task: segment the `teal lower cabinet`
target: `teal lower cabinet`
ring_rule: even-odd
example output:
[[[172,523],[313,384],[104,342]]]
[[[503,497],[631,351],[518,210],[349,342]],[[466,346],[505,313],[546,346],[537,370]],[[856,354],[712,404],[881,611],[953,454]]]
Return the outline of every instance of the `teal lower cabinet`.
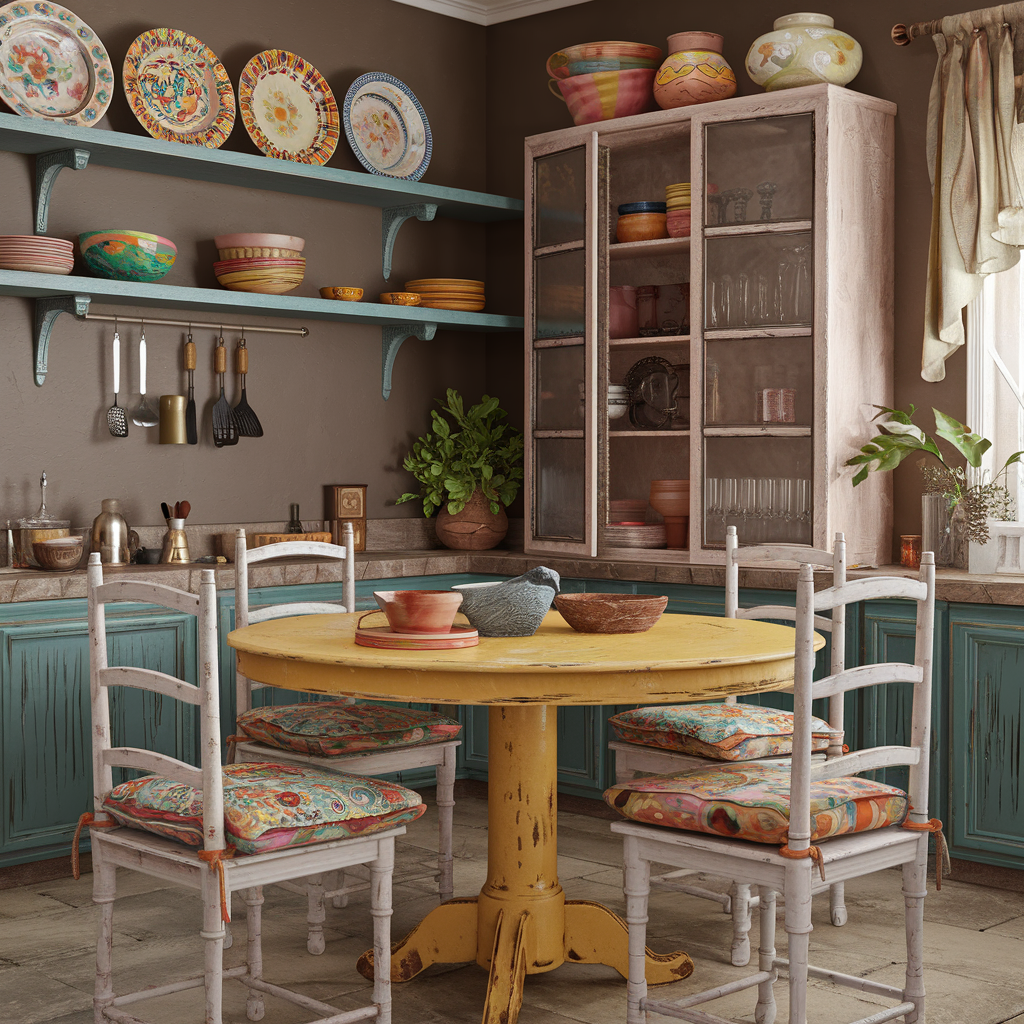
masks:
[[[950,765],[951,820],[947,820],[952,857],[1006,867],[1024,868],[1024,770],[1022,766],[1022,732],[1024,728],[1024,609],[1014,607],[953,604],[949,606],[950,695],[948,760]]]

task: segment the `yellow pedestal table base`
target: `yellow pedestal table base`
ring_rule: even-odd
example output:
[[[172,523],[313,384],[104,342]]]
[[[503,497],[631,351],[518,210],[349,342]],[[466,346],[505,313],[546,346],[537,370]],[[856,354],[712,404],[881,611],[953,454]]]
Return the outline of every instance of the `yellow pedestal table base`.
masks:
[[[489,715],[488,798],[488,877],[477,899],[452,899],[434,910],[392,949],[391,977],[394,982],[407,981],[432,964],[475,961],[489,970],[488,988],[482,1024],[513,1024],[518,1018],[526,975],[551,971],[565,962],[608,964],[626,978],[628,969],[627,928],[620,918],[602,905],[587,901],[567,901],[557,878],[556,705],[492,706]],[[683,952],[660,955],[647,950],[647,979],[650,984],[672,983],[690,975],[693,961]],[[360,958],[359,971],[372,978],[373,962],[371,950]]]

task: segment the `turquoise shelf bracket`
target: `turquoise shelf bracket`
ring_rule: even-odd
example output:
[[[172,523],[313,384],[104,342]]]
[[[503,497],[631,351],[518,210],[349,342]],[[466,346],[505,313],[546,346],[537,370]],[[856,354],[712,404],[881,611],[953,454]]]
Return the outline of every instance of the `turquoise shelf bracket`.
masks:
[[[50,201],[54,185],[61,170],[66,167],[81,171],[87,167],[90,155],[88,150],[74,148],[36,155],[35,165],[35,234],[45,234],[47,230]]]
[[[401,346],[406,339],[414,336],[421,340],[428,341],[433,339],[437,328],[437,323],[409,323],[400,325],[387,325],[382,327],[382,394],[385,401],[389,398],[392,387],[392,373],[396,356]]]
[[[383,276],[386,281],[391,277],[393,249],[400,228],[405,221],[414,217],[423,222],[429,222],[435,218],[438,208],[437,204],[423,203],[387,208],[382,209],[382,258]]]
[[[35,302],[34,332],[35,336],[35,382],[37,386],[43,386],[47,372],[49,339],[56,319],[62,313],[69,313],[77,317],[84,317],[88,311],[91,299],[87,295],[65,295],[60,296],[37,298]]]

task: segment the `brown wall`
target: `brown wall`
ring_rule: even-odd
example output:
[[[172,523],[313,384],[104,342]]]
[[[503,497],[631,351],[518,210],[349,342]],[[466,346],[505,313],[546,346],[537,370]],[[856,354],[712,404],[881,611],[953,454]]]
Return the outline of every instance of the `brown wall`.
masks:
[[[523,194],[522,137],[571,125],[566,108],[548,93],[544,63],[549,54],[564,46],[589,40],[628,39],[665,45],[667,34],[689,30],[717,31],[725,36],[724,55],[738,72],[740,95],[759,92],[743,71],[745,54],[753,39],[771,28],[774,18],[793,9],[756,0],[731,0],[711,6],[691,0],[650,0],[626,5],[619,0],[595,0],[581,5],[495,26],[487,34],[488,191],[518,196]],[[812,9],[835,17],[836,25],[860,40],[864,50],[864,66],[850,88],[894,101],[900,107],[896,122],[896,156],[895,403],[904,408],[912,402],[923,410],[918,419],[924,427],[931,427],[931,405],[962,419],[965,413],[965,361],[962,351],[948,362],[946,381],[930,385],[920,379],[921,336],[930,211],[930,189],[925,156],[925,125],[929,90],[935,63],[935,48],[927,37],[906,48],[896,48],[888,36],[895,19],[909,22],[939,18],[958,9],[936,0],[904,0],[898,6],[883,0],[861,0],[857,3],[819,0]],[[920,532],[919,474],[912,464],[894,472],[894,534]],[[496,390],[502,381],[507,404],[521,406],[522,395],[513,398],[505,381],[522,378],[522,355],[492,340],[488,344],[488,388]],[[521,259],[493,241],[488,250],[490,279],[521,290]]]
[[[0,522],[36,511],[40,470],[50,478],[48,506],[81,527],[90,524],[103,497],[120,496],[132,525],[158,524],[160,500],[190,499],[195,523],[286,520],[289,502],[298,501],[306,519],[322,516],[322,483],[367,482],[370,516],[421,515],[414,502],[394,509],[392,500],[414,483],[399,466],[413,439],[425,430],[433,400],[453,385],[474,401],[484,389],[484,354],[480,336],[447,334],[430,343],[408,340],[398,356],[392,395],[386,404],[380,396],[380,328],[309,322],[310,338],[250,334],[250,401],[266,429],[263,439],[243,439],[234,448],[216,449],[210,436],[210,409],[216,395],[212,364],[213,333],[197,330],[196,396],[202,418],[200,446],[159,446],[156,431],[133,426],[124,441],[109,437],[104,414],[112,402],[111,326],[60,318],[51,341],[49,375],[42,389],[33,384],[30,301],[0,297]],[[220,56],[233,83],[250,56],[270,46],[296,51],[324,73],[340,105],[351,80],[369,70],[395,73],[414,90],[429,115],[435,146],[426,181],[473,189],[485,187],[484,94],[466,83],[483,80],[485,29],[383,0],[254,0],[224,3],[184,0],[169,14],[114,0],[76,0],[71,8],[96,31],[111,53],[119,86],[102,128],[143,135],[120,89],[121,62],[134,37],[156,24],[170,24],[195,34]],[[214,234],[240,231],[282,232],[306,237],[307,275],[296,295],[316,297],[318,286],[362,285],[369,300],[385,289],[380,267],[380,212],[375,209],[98,167],[75,173],[64,171],[56,187],[49,233],[71,239],[84,230],[118,226],[153,231],[176,241],[180,255],[165,284],[213,287]],[[399,237],[391,286],[420,275],[483,277],[484,228],[441,219],[434,224],[407,223]],[[32,160],[0,152],[0,179],[4,180],[0,233],[31,233]],[[156,326],[147,331],[150,396],[184,391],[180,329]],[[137,325],[122,329],[122,406],[137,402]],[[343,137],[328,166],[362,171]],[[224,149],[257,153],[239,121]],[[237,378],[228,382],[229,400],[235,401]]]

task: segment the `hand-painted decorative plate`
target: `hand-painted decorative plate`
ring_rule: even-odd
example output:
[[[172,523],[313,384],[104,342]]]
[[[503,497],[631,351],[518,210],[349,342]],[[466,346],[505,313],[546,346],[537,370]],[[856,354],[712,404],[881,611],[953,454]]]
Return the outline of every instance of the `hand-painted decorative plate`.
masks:
[[[69,10],[54,3],[7,3],[0,10],[0,97],[20,115],[84,126],[94,125],[103,116],[112,98],[114,74],[106,49],[90,27]]]
[[[243,69],[239,82],[239,107],[244,126],[256,146],[267,156],[311,164],[325,164],[335,151],[340,135],[339,111],[332,91],[318,70],[298,55],[283,50],[266,50],[253,57]]]
[[[346,136],[359,161],[372,173],[410,180],[419,180],[426,171],[432,152],[432,137],[427,116],[413,92],[398,79],[383,73],[369,73],[361,76],[352,83],[345,97],[343,115]]]
[[[136,117],[150,135],[155,138],[218,149],[230,135],[235,119],[235,97],[227,72],[215,54],[201,41],[181,30],[166,28],[156,28],[143,33],[132,44],[125,58],[123,70],[124,91]]]

